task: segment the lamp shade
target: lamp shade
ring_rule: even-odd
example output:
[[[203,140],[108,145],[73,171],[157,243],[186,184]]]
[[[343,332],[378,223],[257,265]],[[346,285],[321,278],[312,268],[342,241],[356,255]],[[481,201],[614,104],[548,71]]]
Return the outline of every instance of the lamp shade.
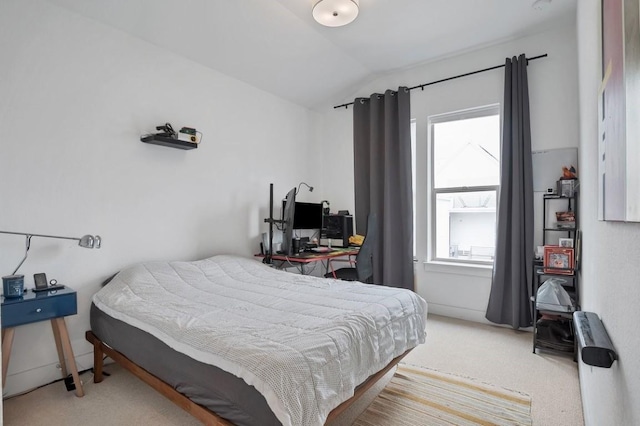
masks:
[[[101,246],[101,237],[97,235],[95,236],[89,235],[85,235],[79,239],[79,246],[85,248],[98,248],[98,250]]]
[[[339,27],[351,23],[358,16],[359,10],[358,0],[320,0],[314,5],[312,13],[315,20],[322,25],[330,27]]]

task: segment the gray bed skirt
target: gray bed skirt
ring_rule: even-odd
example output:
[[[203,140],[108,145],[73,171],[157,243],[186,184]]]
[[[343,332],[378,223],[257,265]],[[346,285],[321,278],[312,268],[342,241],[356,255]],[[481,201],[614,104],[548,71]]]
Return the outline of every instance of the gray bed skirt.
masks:
[[[194,402],[203,406],[237,425],[256,426],[282,425],[270,409],[262,395],[254,388],[241,379],[216,367],[202,363],[174,350],[153,336],[133,326],[109,316],[92,304],[90,314],[91,331],[104,343],[122,354],[139,366],[168,384]]]

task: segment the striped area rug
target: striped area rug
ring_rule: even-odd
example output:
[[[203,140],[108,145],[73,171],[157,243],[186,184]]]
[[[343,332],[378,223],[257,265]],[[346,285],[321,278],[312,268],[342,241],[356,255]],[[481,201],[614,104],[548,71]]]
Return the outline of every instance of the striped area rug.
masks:
[[[419,367],[400,364],[393,378],[367,409],[359,416],[354,425],[361,426],[467,425],[531,425],[531,397],[521,393],[495,387],[467,379]]]

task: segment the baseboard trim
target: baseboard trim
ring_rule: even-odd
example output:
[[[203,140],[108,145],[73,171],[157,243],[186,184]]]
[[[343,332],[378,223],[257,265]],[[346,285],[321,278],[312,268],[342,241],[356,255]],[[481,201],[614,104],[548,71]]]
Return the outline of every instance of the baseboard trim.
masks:
[[[59,366],[59,362],[57,361],[46,365],[19,372],[8,374],[3,392],[3,398],[9,397],[25,393],[63,378]],[[88,352],[75,357],[78,371],[83,371],[92,368],[93,362],[93,352]],[[86,382],[86,375],[81,375],[80,380]],[[60,387],[65,390],[64,383],[61,382]]]
[[[494,324],[485,319],[485,312],[477,310],[433,303],[429,302],[428,305],[428,311],[433,314],[475,322],[487,324]]]
[[[513,328],[509,325],[503,324],[496,324],[486,319],[484,311],[480,311],[469,309],[451,306],[432,303],[428,303],[428,312],[431,314],[474,322],[500,327],[509,328]],[[520,328],[519,331],[527,331],[532,332],[534,327]]]

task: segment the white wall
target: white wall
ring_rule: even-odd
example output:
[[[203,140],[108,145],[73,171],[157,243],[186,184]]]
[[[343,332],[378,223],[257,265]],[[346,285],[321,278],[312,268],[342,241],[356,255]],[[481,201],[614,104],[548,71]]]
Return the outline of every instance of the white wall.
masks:
[[[597,109],[598,91],[601,79],[600,32],[600,0],[580,0],[578,6],[577,31],[578,35],[580,106],[580,145],[579,149],[581,169],[581,227],[583,232],[582,293],[582,310],[598,313],[602,320],[619,356],[619,360],[609,369],[593,367],[580,363],[580,381],[583,401],[585,424],[590,425],[640,425],[640,359],[638,352],[640,345],[640,338],[636,313],[640,304],[640,287],[637,280],[640,275],[640,244],[640,223],[601,222],[597,220],[598,150]]]
[[[549,57],[531,62],[528,70],[532,129],[533,150],[578,146],[577,71],[575,21],[570,20],[555,30],[489,47],[384,76],[335,101],[336,105],[351,101],[356,96],[365,96],[400,86],[412,86],[504,63],[505,58],[523,53],[530,57],[546,53]],[[490,286],[491,269],[459,268],[428,264],[426,229],[428,225],[426,197],[417,203],[417,229],[422,230],[417,237],[417,254],[419,261],[417,272],[417,291],[430,303],[430,312],[478,321],[484,321]],[[427,116],[502,102],[504,70],[496,70],[427,87],[424,91],[414,90],[411,96],[412,118],[417,119],[417,155],[419,167],[417,178],[417,194],[427,194]],[[333,204],[335,199],[344,208],[353,209],[353,193],[352,110],[335,110],[328,106],[323,118],[323,158],[326,194]],[[541,193],[536,197],[536,211],[541,216]]]
[[[319,150],[316,143],[316,114],[171,53],[43,1],[2,0],[0,6],[0,127],[3,135],[0,139],[0,230],[74,236],[99,233],[103,238],[102,250],[82,250],[73,242],[33,238],[30,256],[19,272],[25,275],[27,287],[33,287],[32,273],[43,272],[78,291],[78,315],[66,319],[80,370],[92,367],[91,348],[83,339],[89,325],[90,298],[99,288],[102,280],[126,266],[145,260],[193,260],[222,252],[249,256],[258,251],[261,232],[267,229],[262,219],[268,216],[269,183],[274,182],[276,198],[282,198],[290,188],[304,180],[317,188],[312,195],[302,190],[301,201],[321,201],[323,184],[316,179]],[[16,333],[5,394],[12,394],[58,378],[57,355],[48,322],[20,327]],[[155,126],[168,121],[175,127],[194,126],[205,134],[199,149],[186,151],[140,143],[140,135],[155,131]],[[0,272],[8,275],[21,259],[24,241],[21,237],[0,235]]]

